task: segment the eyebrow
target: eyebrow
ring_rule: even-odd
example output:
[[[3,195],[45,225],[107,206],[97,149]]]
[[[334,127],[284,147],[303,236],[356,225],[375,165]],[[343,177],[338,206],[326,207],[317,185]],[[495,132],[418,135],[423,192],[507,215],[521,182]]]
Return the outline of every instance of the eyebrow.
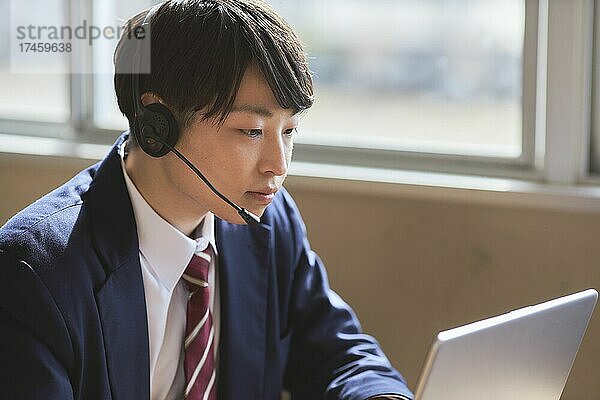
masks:
[[[269,118],[273,117],[274,113],[270,110],[264,107],[258,105],[248,104],[243,104],[238,106],[234,106],[230,112],[244,112],[256,114],[263,117]],[[294,115],[296,114],[292,114],[292,116]]]
[[[261,106],[249,104],[245,104],[238,106],[234,106],[231,111],[232,112],[247,112],[257,114],[263,117],[271,118],[274,115],[273,112]]]

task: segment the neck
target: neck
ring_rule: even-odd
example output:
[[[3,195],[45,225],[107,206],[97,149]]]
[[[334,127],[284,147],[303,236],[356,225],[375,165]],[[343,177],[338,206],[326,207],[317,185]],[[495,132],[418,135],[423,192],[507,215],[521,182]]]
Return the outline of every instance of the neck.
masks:
[[[137,189],[145,200],[155,212],[170,224],[190,238],[198,226],[202,221],[208,210],[198,210],[196,206],[193,213],[188,211],[192,208],[185,203],[183,197],[174,192],[169,185],[164,183],[168,181],[162,168],[158,168],[158,164],[149,165],[153,160],[141,153],[141,150],[135,149],[129,153],[125,160],[125,170]]]

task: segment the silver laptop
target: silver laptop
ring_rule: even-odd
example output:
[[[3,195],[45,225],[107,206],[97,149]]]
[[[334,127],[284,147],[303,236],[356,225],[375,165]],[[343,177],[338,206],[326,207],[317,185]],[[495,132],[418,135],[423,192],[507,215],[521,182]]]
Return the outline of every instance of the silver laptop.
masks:
[[[417,400],[497,400],[516,399],[539,400],[559,400],[597,300],[598,292],[593,289],[584,291],[439,333],[431,348],[423,368],[415,394]]]

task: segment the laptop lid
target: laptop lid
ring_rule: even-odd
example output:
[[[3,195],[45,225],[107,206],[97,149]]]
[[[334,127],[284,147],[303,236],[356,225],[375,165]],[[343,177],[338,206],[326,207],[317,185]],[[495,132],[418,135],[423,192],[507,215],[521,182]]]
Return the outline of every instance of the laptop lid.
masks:
[[[439,333],[431,348],[423,368],[415,394],[415,400],[493,400],[498,399],[559,400],[597,300],[598,292],[593,289],[584,291],[449,330]]]

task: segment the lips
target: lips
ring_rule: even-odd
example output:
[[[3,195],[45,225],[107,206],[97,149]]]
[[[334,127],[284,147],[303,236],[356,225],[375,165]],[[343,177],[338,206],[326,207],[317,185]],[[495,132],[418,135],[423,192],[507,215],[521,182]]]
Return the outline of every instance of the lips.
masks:
[[[255,191],[248,191],[247,194],[255,201],[262,204],[267,204],[271,203],[277,191],[277,189],[269,187],[270,188],[262,188]]]
[[[271,195],[275,194],[278,190],[277,188],[273,188],[269,187],[267,188],[263,188],[258,190],[250,191],[248,192],[253,193],[265,195]]]

